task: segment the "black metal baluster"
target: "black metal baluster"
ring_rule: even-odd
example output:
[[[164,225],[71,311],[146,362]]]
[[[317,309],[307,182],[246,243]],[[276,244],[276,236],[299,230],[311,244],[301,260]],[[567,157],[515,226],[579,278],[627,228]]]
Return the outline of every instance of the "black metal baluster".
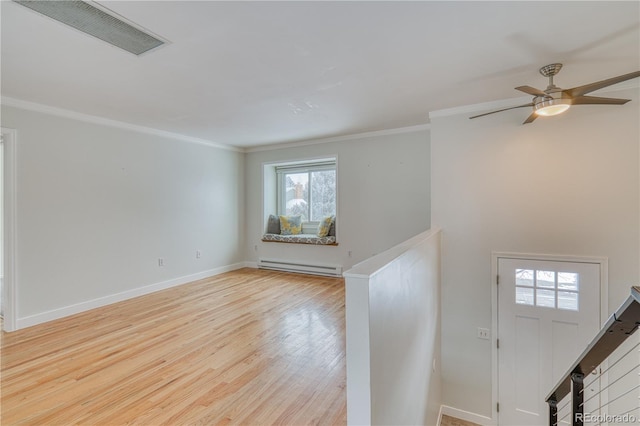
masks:
[[[580,373],[574,373],[571,375],[572,387],[572,426],[583,426],[584,420],[584,408],[583,404],[584,396],[583,391],[584,385],[583,383],[584,375]]]
[[[549,426],[557,426],[557,401],[553,399],[551,399],[547,401],[549,405]]]

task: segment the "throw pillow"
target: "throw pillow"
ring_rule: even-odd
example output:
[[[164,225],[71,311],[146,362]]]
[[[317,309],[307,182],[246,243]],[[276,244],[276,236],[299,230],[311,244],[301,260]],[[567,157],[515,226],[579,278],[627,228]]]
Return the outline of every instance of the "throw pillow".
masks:
[[[317,235],[319,237],[326,237],[328,234],[334,219],[334,216],[328,216],[323,218],[320,222],[318,226]]]
[[[302,229],[301,216],[283,216],[279,216],[281,233],[283,235],[297,235],[301,233]]]
[[[277,216],[273,215],[269,215],[267,227],[267,233],[270,234],[279,234],[281,233],[280,224],[280,220]]]

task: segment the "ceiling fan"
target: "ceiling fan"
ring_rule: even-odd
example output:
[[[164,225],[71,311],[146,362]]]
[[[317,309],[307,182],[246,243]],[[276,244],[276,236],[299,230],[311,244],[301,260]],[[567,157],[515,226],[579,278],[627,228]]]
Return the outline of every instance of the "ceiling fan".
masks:
[[[604,104],[609,105],[621,105],[630,101],[630,99],[624,99],[588,96],[584,95],[599,89],[640,76],[640,71],[630,73],[569,89],[563,89],[554,85],[553,78],[562,68],[562,63],[555,63],[544,66],[538,70],[544,76],[549,78],[549,84],[544,91],[528,86],[520,86],[515,89],[534,96],[532,102],[526,104],[498,110],[473,116],[468,118],[472,119],[500,112],[523,107],[532,107],[533,111],[523,123],[526,124],[533,122],[538,116],[550,116],[559,114],[567,110],[572,105]]]

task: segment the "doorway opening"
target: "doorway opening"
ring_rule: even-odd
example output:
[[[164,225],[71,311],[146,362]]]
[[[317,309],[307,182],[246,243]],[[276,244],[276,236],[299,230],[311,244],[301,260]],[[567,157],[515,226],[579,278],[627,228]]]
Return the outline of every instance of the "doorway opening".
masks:
[[[494,404],[493,417],[497,424],[545,425],[549,422],[545,397],[555,383],[555,377],[565,373],[577,355],[583,350],[600,328],[607,310],[607,258],[500,253],[494,253],[492,257],[492,275],[495,279],[492,289],[493,334],[496,340],[493,346],[493,394]],[[598,395],[597,382],[591,392]]]

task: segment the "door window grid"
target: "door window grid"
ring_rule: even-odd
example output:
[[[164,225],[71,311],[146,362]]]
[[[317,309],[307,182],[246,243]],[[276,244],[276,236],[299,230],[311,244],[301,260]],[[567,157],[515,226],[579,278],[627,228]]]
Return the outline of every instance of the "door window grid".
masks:
[[[579,307],[579,274],[571,272],[561,272],[541,270],[525,269],[515,269],[515,298],[516,304],[568,310],[578,311]]]

